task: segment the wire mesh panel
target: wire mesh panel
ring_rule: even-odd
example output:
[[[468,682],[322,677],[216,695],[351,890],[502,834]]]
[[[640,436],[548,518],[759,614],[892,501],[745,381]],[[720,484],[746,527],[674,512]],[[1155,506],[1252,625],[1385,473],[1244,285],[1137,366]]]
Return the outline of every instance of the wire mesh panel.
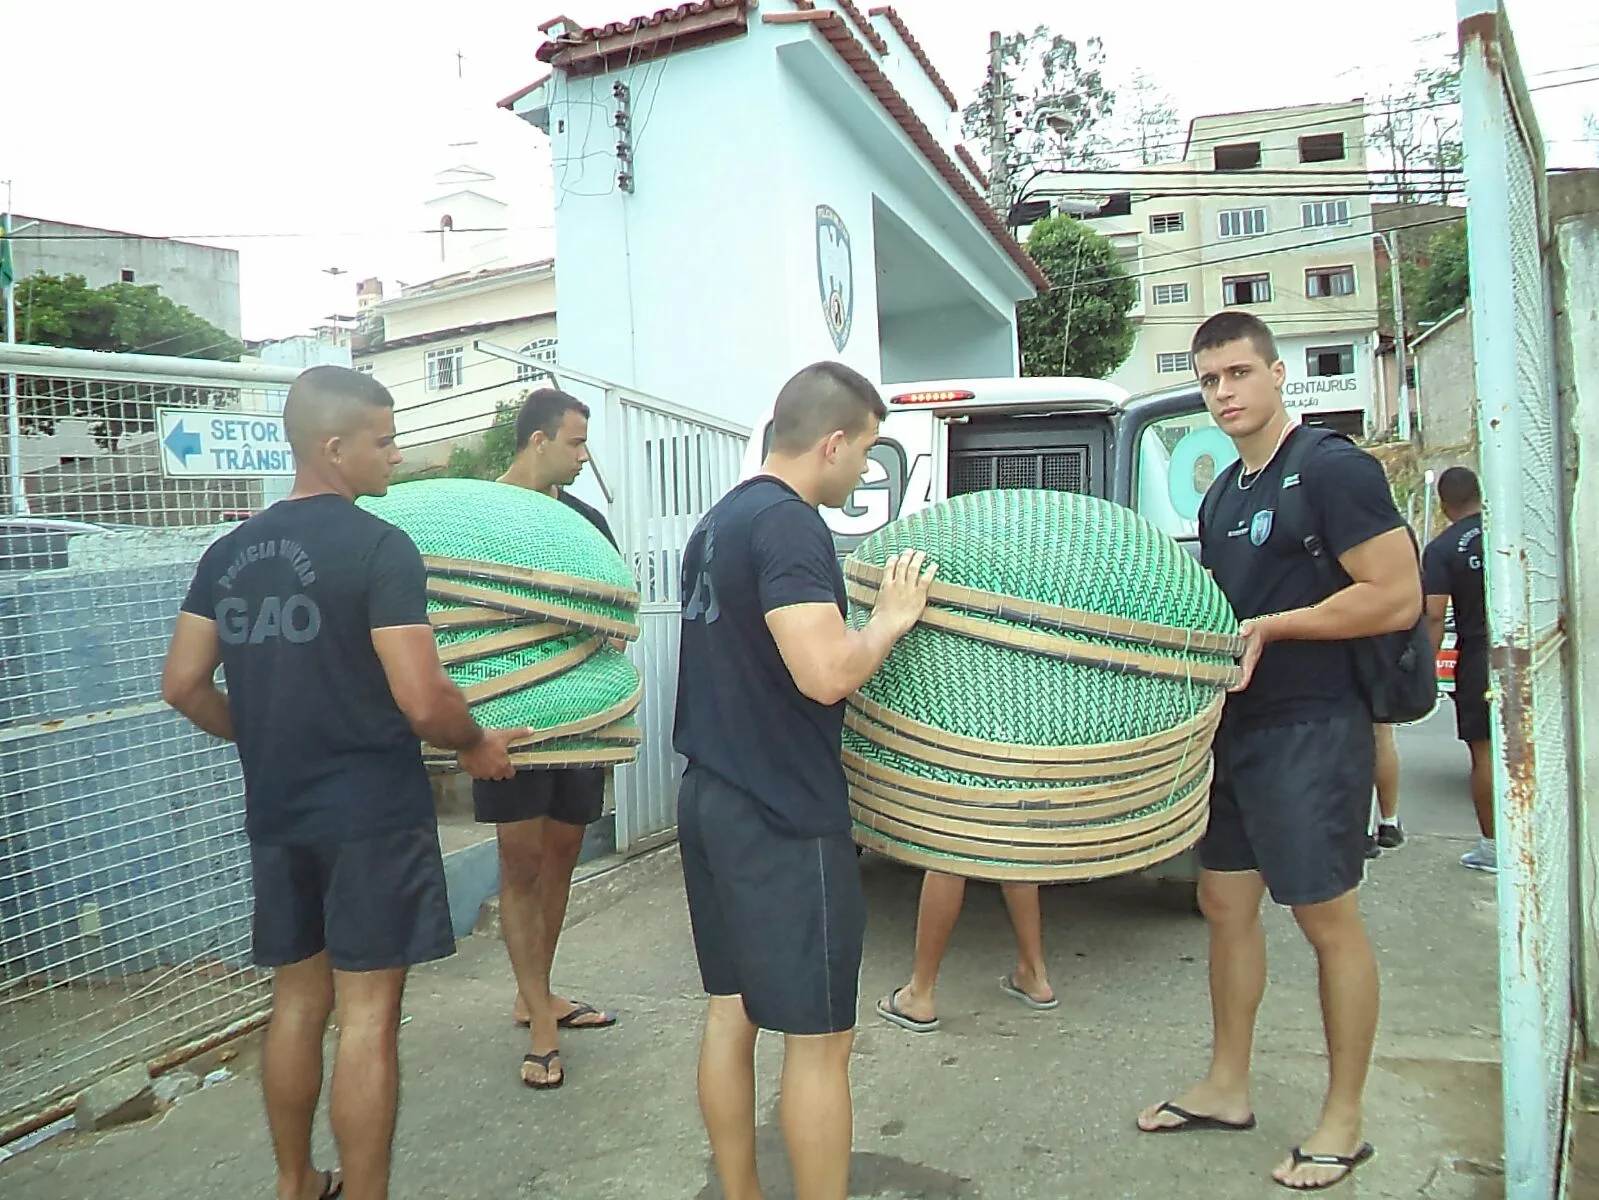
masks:
[[[241,779],[235,749],[195,730],[160,700],[160,672],[172,624],[201,552],[232,521],[262,507],[263,477],[182,477],[163,466],[162,454],[198,455],[191,442],[199,423],[278,413],[293,370],[0,346],[0,376],[16,373],[20,440],[0,494],[0,830],[0,1127],[72,1094],[99,1075],[136,1061],[149,1062],[258,1012],[266,1002],[265,978],[248,964],[250,889]],[[182,437],[162,433],[162,409],[181,410]]]
[[[683,549],[699,520],[736,482],[750,431],[703,416],[683,412],[613,388],[607,398],[610,426],[617,433],[607,461],[617,461],[617,535],[636,576],[642,596],[640,641],[630,649],[644,681],[639,720],[644,735],[636,762],[616,769],[616,845],[623,853],[675,828],[676,794],[682,763],[672,746],[678,663],[679,586]]]
[[[1506,1195],[1515,1200],[1559,1195],[1574,1014],[1572,1002],[1574,809],[1568,758],[1571,721],[1564,631],[1566,513],[1560,471],[1557,400],[1542,145],[1505,14],[1499,0],[1459,0],[1465,163],[1471,219],[1468,233],[1485,512],[1486,577],[1491,649],[1499,920]]]

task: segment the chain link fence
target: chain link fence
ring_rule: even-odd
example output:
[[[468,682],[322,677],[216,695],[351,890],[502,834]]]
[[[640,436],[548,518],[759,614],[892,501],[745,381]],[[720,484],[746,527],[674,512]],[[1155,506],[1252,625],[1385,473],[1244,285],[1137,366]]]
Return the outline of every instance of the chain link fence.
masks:
[[[227,527],[285,492],[293,459],[282,452],[280,412],[293,369],[0,345],[0,380],[14,374],[18,428],[0,492],[0,1129],[20,1130],[27,1118],[59,1108],[94,1078],[135,1062],[156,1063],[264,1012],[268,977],[250,966],[250,884],[241,777],[234,748],[203,735],[161,702],[160,672],[173,621],[201,551]]]

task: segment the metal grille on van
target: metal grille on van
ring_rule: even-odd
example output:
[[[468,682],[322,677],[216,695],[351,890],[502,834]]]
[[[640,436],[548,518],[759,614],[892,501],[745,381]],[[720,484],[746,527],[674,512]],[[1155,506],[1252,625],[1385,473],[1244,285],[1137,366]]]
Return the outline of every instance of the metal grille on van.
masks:
[[[1026,452],[1002,452],[962,451],[951,454],[949,492],[953,496],[976,491],[999,489],[1042,489],[1081,493],[1087,491],[1088,447],[1070,447]]]

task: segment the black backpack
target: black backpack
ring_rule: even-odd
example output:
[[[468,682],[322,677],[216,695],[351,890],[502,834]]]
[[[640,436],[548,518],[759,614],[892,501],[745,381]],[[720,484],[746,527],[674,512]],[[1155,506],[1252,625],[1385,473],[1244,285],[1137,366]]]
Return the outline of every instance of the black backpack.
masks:
[[[1400,724],[1421,720],[1434,709],[1437,699],[1437,670],[1424,609],[1411,629],[1346,641],[1352,657],[1356,678],[1375,723]],[[1335,557],[1325,552],[1301,485],[1280,490],[1274,521],[1300,543],[1316,564],[1330,595],[1353,583]],[[1328,437],[1352,441],[1336,431],[1306,426],[1295,431],[1288,440],[1281,474],[1284,481],[1299,475],[1310,451]],[[1236,461],[1215,480],[1203,502],[1204,525],[1211,525],[1224,488],[1230,486],[1242,467],[1242,460]],[[1413,530],[1406,524],[1416,555],[1418,586],[1421,572],[1421,551]]]

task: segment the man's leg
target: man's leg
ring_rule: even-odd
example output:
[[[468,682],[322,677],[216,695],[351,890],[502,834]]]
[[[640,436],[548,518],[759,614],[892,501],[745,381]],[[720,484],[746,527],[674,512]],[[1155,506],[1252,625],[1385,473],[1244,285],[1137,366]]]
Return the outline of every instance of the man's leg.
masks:
[[[1404,838],[1398,815],[1400,792],[1400,762],[1396,747],[1394,726],[1378,723],[1374,728],[1376,749],[1374,778],[1380,821],[1376,834],[1379,846],[1384,849],[1393,849],[1403,844]]]
[[[1490,740],[1480,740],[1468,743],[1471,760],[1470,787],[1481,836],[1490,841],[1495,839],[1493,776],[1493,769]]]
[[[272,1011],[263,1046],[262,1086],[278,1172],[277,1193],[279,1200],[314,1200],[322,1194],[325,1180],[321,1172],[314,1169],[311,1160],[311,1129],[322,1086],[324,1036],[334,1000],[332,979],[326,953],[274,970]]]
[[[1209,972],[1213,1025],[1213,1050],[1210,1068],[1204,1080],[1171,1103],[1194,1115],[1213,1117],[1232,1123],[1244,1123],[1253,1117],[1250,1093],[1250,1065],[1256,1017],[1266,986],[1266,946],[1259,913],[1266,888],[1260,873],[1252,871],[1222,872],[1202,870],[1199,885],[1199,899],[1210,933]],[[1187,1119],[1156,1106],[1139,1115],[1139,1124],[1146,1132],[1182,1125]]]
[[[698,1064],[698,1096],[718,1179],[725,1200],[760,1200],[761,1194],[756,1165],[754,1055],[757,1031],[745,1012],[742,996],[710,996]]]
[[[919,903],[914,948],[913,969],[910,982],[879,1002],[879,1009],[894,1009],[915,1022],[933,1022],[936,1018],[936,983],[942,960],[962,908],[966,879],[929,870],[924,876]]]
[[[344,1200],[386,1200],[399,1095],[398,1035],[406,967],[368,972],[334,971],[334,986],[339,1025],[339,1036],[331,1089],[331,1121],[344,1172]]]
[[[559,1049],[557,1019],[549,989],[546,914],[541,878],[545,870],[544,854],[546,817],[497,824],[502,931],[521,1000],[526,1005],[530,1021],[531,1052],[536,1056],[545,1056]],[[531,1086],[552,1086],[565,1077],[558,1056],[547,1063],[523,1062],[522,1079]]]
[[[1374,1043],[1378,1016],[1379,990],[1376,962],[1364,928],[1355,890],[1331,901],[1294,908],[1294,915],[1317,954],[1321,1003],[1329,1065],[1329,1084],[1317,1130],[1300,1145],[1305,1154],[1352,1156],[1361,1146],[1362,1096]],[[1334,1181],[1346,1172],[1342,1168],[1308,1164],[1296,1167],[1289,1158],[1274,1171],[1274,1177],[1289,1186],[1310,1187]]]
[[[813,1036],[786,1035],[781,1085],[780,1116],[794,1182],[796,1200],[847,1200],[852,1144],[852,1111],[849,1069],[854,1030],[840,1032]]]
[[[1003,884],[1002,892],[1016,938],[1018,954],[1017,966],[1011,977],[1011,982],[1036,1002],[1049,1003],[1056,998],[1048,980],[1043,951],[1042,922],[1039,886],[1034,884]]]

